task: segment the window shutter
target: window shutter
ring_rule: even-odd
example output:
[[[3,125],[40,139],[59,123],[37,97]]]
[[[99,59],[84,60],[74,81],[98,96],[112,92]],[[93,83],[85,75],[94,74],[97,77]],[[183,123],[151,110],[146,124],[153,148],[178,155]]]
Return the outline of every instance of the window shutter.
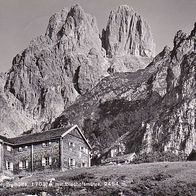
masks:
[[[53,158],[49,157],[49,165],[52,165],[52,159]]]
[[[11,161],[10,166],[10,170],[13,171],[13,163]]]
[[[46,164],[46,160],[43,156],[42,158],[42,166],[45,166]]]
[[[28,168],[29,163],[27,159],[26,162],[26,168]]]
[[[6,169],[8,169],[8,161],[6,161]]]
[[[23,163],[22,165],[22,161],[20,161],[19,164],[19,169],[22,169]]]
[[[73,159],[73,163],[72,163],[74,167],[75,165],[75,159]]]

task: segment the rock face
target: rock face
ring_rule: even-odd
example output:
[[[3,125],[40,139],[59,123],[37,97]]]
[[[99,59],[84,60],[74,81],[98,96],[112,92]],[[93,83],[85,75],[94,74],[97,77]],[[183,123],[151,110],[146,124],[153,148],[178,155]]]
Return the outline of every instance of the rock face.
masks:
[[[145,68],[147,64],[151,62],[152,58],[154,55],[155,47],[149,25],[131,8],[127,6],[119,6],[118,8],[110,12],[109,18],[106,29],[102,31],[102,46],[105,48],[108,59],[109,65],[108,72],[111,73],[119,72],[136,71],[139,69]]]
[[[95,18],[85,12],[79,5],[75,5],[69,10],[65,8],[51,17],[45,34],[31,41],[29,46],[23,51],[15,56],[13,60],[13,65],[5,79],[6,81],[3,90],[8,100],[13,99],[19,103],[13,105],[20,105],[20,111],[24,112],[27,118],[33,119],[28,125],[28,129],[40,130],[49,124],[66,108],[74,102],[77,97],[83,95],[92,88],[104,77],[112,73],[119,72],[135,71],[146,66],[151,60],[145,56],[143,52],[139,58],[132,54],[123,57],[115,56],[109,59],[106,56],[106,52],[102,45],[105,45],[100,38]],[[15,131],[19,133],[23,132],[27,127],[25,126],[18,131],[17,125],[15,128],[11,127],[6,127],[6,131],[1,131],[1,133]],[[143,37],[147,37],[142,33],[134,43],[138,42],[143,42]],[[121,8],[121,15],[126,15],[127,8]],[[130,31],[130,36],[132,37],[134,31]],[[13,120],[15,125],[18,123]],[[120,19],[125,20],[122,16]],[[126,32],[127,37],[129,33]],[[146,45],[148,40],[145,41]],[[137,46],[141,45],[138,43]],[[110,26],[110,21],[108,25]]]
[[[150,28],[146,22],[132,9],[125,5],[126,6],[119,6],[116,10],[112,11],[111,11],[107,25],[106,30],[103,30],[102,41],[103,39],[103,45],[106,50],[107,56],[111,57],[115,55],[120,55],[131,54],[137,56],[147,57],[151,57],[154,56],[155,45],[154,45],[151,33]]]
[[[6,82],[6,74],[0,74],[0,125],[1,135],[9,136],[13,136],[18,135],[20,129],[21,130],[29,130],[32,126],[32,124],[36,125],[36,121],[35,121],[30,117],[27,114],[24,110],[23,111],[22,105],[19,100],[10,93],[5,93],[4,90],[4,86]]]
[[[8,74],[5,86],[6,93],[10,93],[19,100],[22,105],[23,110],[27,112],[29,116],[39,124],[43,124],[42,129],[46,121],[49,122],[60,114],[64,109],[66,107],[75,101],[76,97],[83,94],[97,83],[99,79],[107,75],[107,68],[105,68],[104,50],[102,48],[98,30],[95,18],[85,13],[80,6],[76,5],[69,10],[64,9],[59,13],[53,15],[50,19],[45,36],[41,36],[32,41],[27,49],[25,49],[22,53],[17,55],[13,60],[13,65]]]
[[[0,117],[1,121],[0,126],[1,133],[12,137],[28,130],[38,131],[61,126],[71,123],[77,123],[83,130],[86,136],[94,147],[94,151],[103,154],[116,143],[122,143],[125,147],[125,153],[138,152],[169,151],[190,153],[196,141],[195,124],[195,92],[196,38],[196,24],[190,35],[186,35],[181,31],[177,32],[174,41],[174,46],[172,50],[167,47],[151,61],[149,57],[153,56],[154,46],[151,33],[149,27],[144,20],[131,9],[126,6],[122,6],[111,12],[107,27],[100,40],[95,18],[85,13],[81,7],[77,5],[68,10],[64,9],[51,17],[45,34],[33,40],[23,52],[14,57],[12,67],[7,75],[1,74],[0,79],[0,98],[1,110]]]
[[[186,35],[180,31],[176,35],[174,39],[174,46],[172,50],[167,47],[159,54],[155,57],[151,63],[145,68],[132,73],[116,73],[103,79],[98,83],[94,89],[76,101],[73,105],[66,109],[62,115],[56,119],[52,126],[54,127],[69,123],[79,123],[83,128],[86,135],[94,146],[95,152],[104,153],[114,144],[122,141],[126,145],[125,153],[138,152],[171,151],[177,154],[180,152],[190,153],[196,141],[195,120],[195,77],[194,79],[196,60],[196,55],[195,46],[196,38],[195,34],[196,30],[196,25],[190,35]]]

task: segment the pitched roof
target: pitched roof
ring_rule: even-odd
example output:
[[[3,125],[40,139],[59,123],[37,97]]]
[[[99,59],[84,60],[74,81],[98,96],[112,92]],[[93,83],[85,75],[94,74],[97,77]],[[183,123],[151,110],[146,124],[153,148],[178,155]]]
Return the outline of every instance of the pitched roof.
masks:
[[[7,138],[4,136],[0,135],[0,140],[6,143],[11,143],[11,141]]]
[[[0,136],[0,140],[2,140],[7,143],[17,146],[19,145],[35,143],[40,142],[46,141],[54,139],[57,139],[61,137],[64,137],[69,133],[76,128],[78,128],[77,129],[84,140],[90,149],[92,149],[92,148],[85,137],[82,132],[77,125],[73,125],[75,126],[70,126],[54,129],[53,129],[46,131],[36,133],[32,134],[24,135],[13,138],[7,138],[3,136]]]
[[[63,134],[62,137],[66,136],[67,134],[76,128],[77,128],[84,141],[85,141],[89,148],[92,149],[92,148],[88,141],[85,137],[81,130],[80,129],[77,125],[75,125],[72,127]]]
[[[53,129],[46,131],[36,133],[32,134],[24,135],[17,137],[13,138],[9,138],[9,140],[12,144],[17,145],[19,145],[33,143],[44,141],[50,140],[52,139],[56,139],[62,137],[60,136],[72,127],[62,127],[64,128]]]
[[[129,153],[131,154],[126,154],[118,156],[108,158],[102,161],[102,163],[117,162],[124,161],[128,161],[132,160],[135,156],[137,154],[133,153]]]

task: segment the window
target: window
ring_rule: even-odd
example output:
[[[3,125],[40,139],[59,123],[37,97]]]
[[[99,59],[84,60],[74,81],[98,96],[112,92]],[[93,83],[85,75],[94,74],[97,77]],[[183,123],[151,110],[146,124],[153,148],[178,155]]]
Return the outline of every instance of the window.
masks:
[[[42,166],[45,166],[52,165],[52,158],[50,157],[42,157]]]
[[[51,146],[51,142],[43,142],[42,145],[42,147]]]
[[[81,167],[86,167],[86,163],[84,161],[81,163]]]
[[[88,149],[84,147],[80,147],[80,150],[85,153],[88,154]]]
[[[6,161],[6,169],[9,170],[13,171],[13,163],[9,161]]]
[[[46,162],[46,165],[51,165],[52,160],[51,157],[47,157],[45,158]]]
[[[80,150],[83,151],[84,151],[84,147],[80,147]]]
[[[18,149],[19,152],[23,151],[23,149],[24,148],[20,147]]]
[[[44,157],[42,157],[42,166],[46,166],[46,161]]]
[[[75,159],[69,158],[68,162],[70,163],[68,163],[70,167],[74,167],[75,165]]]
[[[73,142],[69,142],[69,147],[71,148],[75,147],[75,144]]]
[[[26,147],[23,149],[28,150],[28,146],[24,146]]]
[[[7,151],[12,151],[12,147],[8,145],[7,146]]]
[[[42,143],[42,147],[46,147],[46,143]]]
[[[23,160],[19,162],[19,169],[27,169],[29,165],[29,164],[28,160]]]

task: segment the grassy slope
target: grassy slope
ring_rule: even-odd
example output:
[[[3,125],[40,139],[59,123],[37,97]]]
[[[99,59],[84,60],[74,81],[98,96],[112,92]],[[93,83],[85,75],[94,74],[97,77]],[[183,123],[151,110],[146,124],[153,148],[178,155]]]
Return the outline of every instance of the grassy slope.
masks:
[[[119,195],[119,191],[125,195],[183,195],[181,196],[190,195],[196,195],[196,162],[175,162],[171,163],[167,162],[160,163],[151,163],[132,165],[118,165],[106,166],[94,167],[82,169],[78,169],[61,172],[51,173],[46,176],[45,174],[37,174],[30,177],[18,178],[13,181],[18,185],[25,181],[29,186],[25,188],[6,188],[0,189],[0,195],[21,195],[25,192],[31,193],[35,193],[39,190],[45,190],[52,195],[61,195],[65,194],[72,195]],[[98,187],[86,186],[72,187],[64,186],[61,188],[59,188],[54,184],[58,182],[87,182],[98,182],[102,185]],[[42,181],[48,181],[53,178],[56,178],[51,187],[46,187],[30,186],[31,182]],[[109,183],[114,183],[111,187]]]

